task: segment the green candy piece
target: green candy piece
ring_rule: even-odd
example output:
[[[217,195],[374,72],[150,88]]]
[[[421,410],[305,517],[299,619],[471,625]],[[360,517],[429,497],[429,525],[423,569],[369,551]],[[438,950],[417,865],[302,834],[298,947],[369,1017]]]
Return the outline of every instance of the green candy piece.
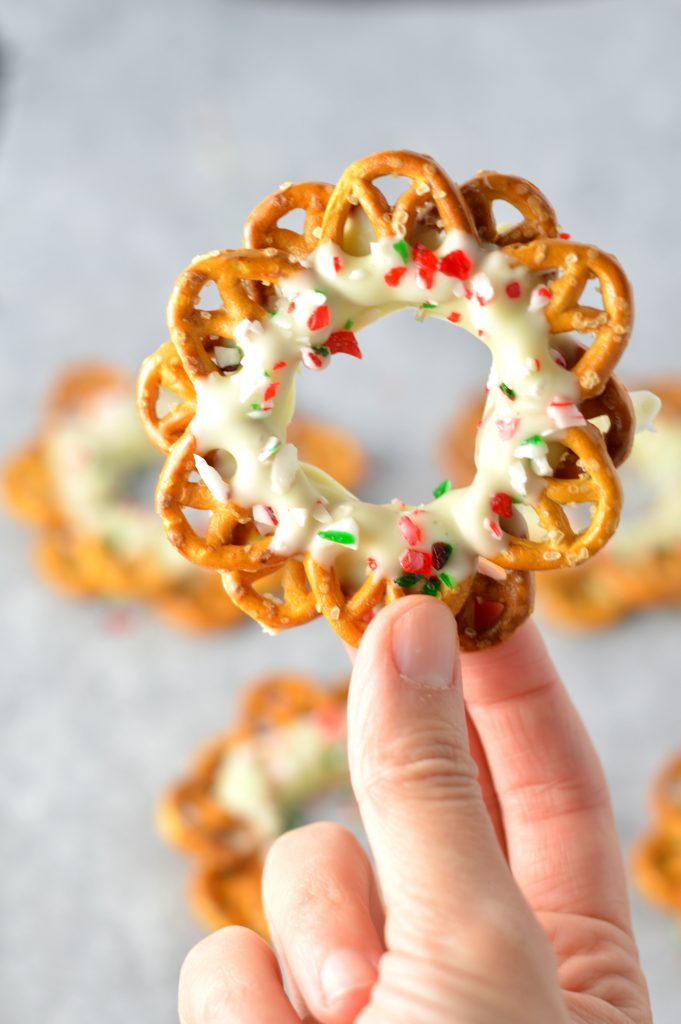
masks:
[[[421,592],[430,596],[435,596],[439,595],[440,589],[438,578],[430,578],[426,580]]]
[[[439,484],[432,492],[434,497],[438,498],[451,490],[452,485],[450,480],[446,479]]]
[[[354,535],[348,531],[334,530],[323,530],[318,532],[318,536],[326,540],[340,544],[349,545],[356,543],[356,539]]]
[[[445,573],[441,573],[439,577],[440,581],[447,587],[452,590],[456,585],[454,580],[449,574]]]
[[[413,586],[419,582],[422,578],[419,574],[413,573],[405,573],[394,579],[396,585],[402,588],[408,588]]]
[[[396,241],[393,245],[394,250],[399,254],[405,265],[409,264],[410,250],[408,243],[403,239]]]

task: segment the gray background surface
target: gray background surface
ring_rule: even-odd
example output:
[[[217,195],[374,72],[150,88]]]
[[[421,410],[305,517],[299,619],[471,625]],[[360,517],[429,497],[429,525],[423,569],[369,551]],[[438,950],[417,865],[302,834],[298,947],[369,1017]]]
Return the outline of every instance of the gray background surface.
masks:
[[[483,166],[523,174],[545,189],[572,235],[616,252],[635,283],[638,308],[636,335],[621,367],[631,377],[681,369],[678,347],[681,144],[680,8],[677,2],[315,3],[149,0],[28,2],[4,0],[0,23],[6,65],[0,128],[1,316],[0,383],[2,453],[29,437],[53,373],[67,360],[96,354],[134,368],[164,337],[164,309],[174,278],[196,252],[238,245],[244,215],[282,180],[335,180],[349,161],[381,147],[405,147],[431,152],[460,181]],[[183,906],[185,863],[156,838],[151,809],[164,786],[180,772],[197,742],[228,724],[239,686],[263,670],[290,666],[331,680],[345,670],[344,653],[324,622],[269,640],[251,623],[234,633],[199,638],[172,633],[138,609],[122,632],[110,606],[62,602],[29,571],[27,532],[5,519],[0,524],[2,635],[2,906],[1,1016],[8,1024],[173,1021],[177,970],[185,952],[201,933]],[[302,379],[299,404],[358,431],[373,461],[367,497],[420,501],[441,476],[430,453],[450,410],[486,377],[485,351],[472,339],[437,322],[420,327],[406,314],[375,325],[364,336],[365,361],[335,360],[332,372]],[[548,641],[604,759],[625,851],[646,821],[646,791],[662,756],[681,746],[678,611],[637,618],[608,633],[579,640],[547,629]],[[679,1022],[681,944],[673,922],[634,899],[636,926],[659,1024]]]

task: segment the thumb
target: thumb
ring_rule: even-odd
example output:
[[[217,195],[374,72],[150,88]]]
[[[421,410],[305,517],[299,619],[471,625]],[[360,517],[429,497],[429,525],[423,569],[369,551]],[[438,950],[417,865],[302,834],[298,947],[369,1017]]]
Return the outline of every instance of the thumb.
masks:
[[[416,943],[421,954],[424,941],[438,941],[448,935],[468,933],[476,921],[484,925],[486,909],[496,916],[502,904],[507,915],[510,901],[525,918],[519,891],[514,885],[484,805],[475,763],[469,751],[462,687],[456,623],[448,607],[430,597],[405,598],[386,607],[371,623],[357,652],[350,690],[348,713],[350,767],[354,789],[374,858],[388,913],[386,939],[388,947]]]

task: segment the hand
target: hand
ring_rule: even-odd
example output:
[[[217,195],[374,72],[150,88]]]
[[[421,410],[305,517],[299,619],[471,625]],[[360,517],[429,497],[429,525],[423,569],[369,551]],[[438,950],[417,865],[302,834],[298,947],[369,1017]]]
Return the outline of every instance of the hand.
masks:
[[[594,749],[533,625],[528,623],[505,645],[459,659],[455,623],[448,609],[431,598],[413,597],[391,604],[372,621],[357,653],[349,697],[349,754],[353,786],[376,865],[376,874],[355,838],[334,823],[313,824],[281,836],[269,853],[264,878],[264,900],[274,944],[285,970],[291,1001],[285,995],[275,956],[265,941],[243,928],[226,928],[201,942],[186,959],[180,980],[180,1017],[185,1024],[293,1024],[302,1017],[333,1024],[531,1024],[650,1024],[650,1007],[630,925],[624,874],[604,778]]]

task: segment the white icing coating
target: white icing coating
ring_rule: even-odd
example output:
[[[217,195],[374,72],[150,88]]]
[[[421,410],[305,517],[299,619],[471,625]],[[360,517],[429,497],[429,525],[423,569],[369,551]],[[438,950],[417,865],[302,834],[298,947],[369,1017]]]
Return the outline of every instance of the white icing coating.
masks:
[[[579,397],[577,380],[550,347],[550,334],[543,310],[550,296],[540,276],[514,264],[498,247],[479,245],[464,232],[449,232],[436,251],[412,249],[400,238],[383,238],[371,244],[369,255],[352,255],[327,242],[310,254],[308,267],[280,281],[276,305],[262,324],[244,320],[234,332],[244,354],[240,369],[228,374],[213,373],[196,381],[197,409],[191,428],[201,452],[226,451],[235,459],[235,469],[229,481],[233,500],[244,507],[265,506],[273,511],[277,523],[271,543],[274,552],[296,556],[308,551],[324,566],[334,564],[341,579],[359,585],[369,569],[383,577],[395,578],[412,571],[428,576],[432,545],[438,541],[452,549],[445,563],[436,567],[455,583],[473,573],[478,556],[495,557],[508,543],[503,521],[491,503],[494,497],[529,503],[535,501],[551,471],[548,442],[559,440],[565,427],[583,422],[575,405]],[[492,355],[488,397],[477,441],[477,474],[469,487],[445,490],[424,506],[374,505],[359,501],[327,476],[297,461],[294,447],[286,443],[286,429],[294,411],[294,377],[300,367],[323,371],[338,350],[358,355],[354,333],[382,315],[406,307],[416,308],[418,319],[433,316],[453,321],[483,341]],[[413,542],[408,542],[398,523],[405,513],[414,521]]]

